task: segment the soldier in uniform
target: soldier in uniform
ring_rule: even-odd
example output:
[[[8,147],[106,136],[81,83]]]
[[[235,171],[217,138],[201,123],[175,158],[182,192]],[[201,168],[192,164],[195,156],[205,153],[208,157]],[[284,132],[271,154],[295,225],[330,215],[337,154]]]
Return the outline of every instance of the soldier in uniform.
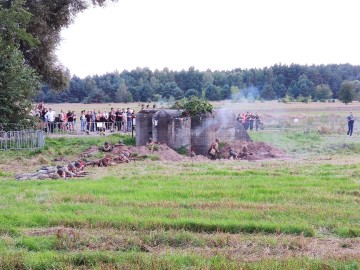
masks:
[[[48,166],[44,166],[42,167],[34,173],[29,173],[19,174],[15,176],[16,180],[22,181],[23,180],[33,180],[52,179],[57,179],[59,178],[56,172],[56,168],[54,167]]]
[[[150,153],[153,153],[155,144],[155,142],[153,142],[152,138],[149,138],[146,144],[147,148],[152,152]]]
[[[220,139],[219,141],[218,137],[213,144],[212,144],[208,150],[208,154],[209,154],[211,160],[216,160],[219,153],[220,153],[219,148]]]
[[[248,149],[246,145],[244,145],[241,153],[239,153],[238,157],[242,159],[247,157],[248,155],[252,155],[252,153],[248,152]]]
[[[74,165],[77,171],[83,171],[86,166],[85,162],[81,161],[83,160],[79,160],[77,161],[76,162],[75,160]]]
[[[195,150],[192,146],[190,152],[190,157],[196,157],[196,155]]]
[[[113,159],[111,156],[107,155],[106,156],[100,159],[91,161],[86,163],[86,166],[91,165],[93,165],[93,168],[96,164],[98,167],[102,167],[102,166],[106,167],[111,165],[110,161]]]
[[[238,159],[238,153],[234,151],[236,150],[232,149],[234,148],[230,148],[229,153],[229,159],[236,159],[234,160]]]
[[[117,147],[119,151],[115,152],[117,153],[126,155],[125,156],[125,157],[130,158],[131,154],[131,153],[127,148],[125,144],[124,144],[122,140],[118,140],[120,141],[112,147],[114,148]]]
[[[130,162],[130,160],[125,154],[121,153],[120,155],[112,159],[117,163],[126,163]]]
[[[100,149],[101,151],[106,152],[110,152],[112,151],[112,147],[109,142],[106,141],[102,147]]]

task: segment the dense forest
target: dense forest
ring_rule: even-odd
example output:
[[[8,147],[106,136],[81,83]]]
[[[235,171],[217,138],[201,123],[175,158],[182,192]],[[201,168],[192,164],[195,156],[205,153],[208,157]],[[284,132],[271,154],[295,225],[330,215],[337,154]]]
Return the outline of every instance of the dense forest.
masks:
[[[294,99],[305,98],[313,100],[323,100],[337,98],[341,95],[340,91],[344,82],[356,82],[354,91],[359,92],[360,66],[354,66],[349,64],[315,65],[310,66],[294,64],[288,65],[277,64],[263,69],[236,69],[229,71],[199,71],[192,67],[185,71],[172,71],[165,67],[162,71],[157,70],[153,71],[147,68],[138,68],[132,71],[114,72],[103,75],[88,76],[83,79],[76,76],[72,77],[68,88],[62,92],[52,91],[49,86],[44,86],[36,98],[37,101],[44,101],[49,103],[72,102],[92,103],[113,102],[141,102],[165,100],[176,100],[186,97],[194,96],[203,97],[211,101],[240,98],[270,100],[287,98]]]

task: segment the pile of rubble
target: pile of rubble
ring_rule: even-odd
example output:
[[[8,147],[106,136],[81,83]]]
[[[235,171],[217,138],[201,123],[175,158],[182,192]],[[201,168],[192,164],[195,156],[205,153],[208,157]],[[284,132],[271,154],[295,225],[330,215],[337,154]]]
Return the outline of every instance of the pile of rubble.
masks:
[[[230,159],[230,151],[234,152],[239,155],[237,159],[248,160],[258,160],[278,158],[283,158],[287,156],[283,151],[267,143],[261,142],[238,141],[231,143],[227,143],[219,149],[220,152],[218,156],[221,159]],[[202,161],[208,158],[200,155],[190,158],[191,157],[180,154],[166,145],[167,144],[156,144],[153,149],[147,146],[127,146],[123,144],[113,146],[109,152],[113,156],[118,156],[124,153],[128,158],[130,155],[134,158],[149,158],[153,157],[153,160],[166,161],[172,161],[176,162],[181,161],[185,161],[190,159],[198,161]],[[83,157],[88,157],[99,152],[99,148],[94,146],[83,153]]]
[[[237,141],[233,143],[225,143],[225,145],[219,149],[220,153],[220,157],[225,159],[229,158],[229,154],[231,150],[239,155],[239,159],[248,160],[258,160],[278,158],[283,158],[287,155],[281,150],[269,144],[262,142],[255,142]]]

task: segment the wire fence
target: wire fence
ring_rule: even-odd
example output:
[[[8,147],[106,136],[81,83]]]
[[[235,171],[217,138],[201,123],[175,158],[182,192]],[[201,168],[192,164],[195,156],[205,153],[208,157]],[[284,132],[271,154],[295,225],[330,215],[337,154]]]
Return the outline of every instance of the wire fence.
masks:
[[[131,120],[133,121],[121,122],[122,121],[116,122],[77,122],[79,121],[73,122],[40,122],[37,127],[39,129],[43,131],[46,135],[61,134],[71,134],[76,135],[87,134],[91,135],[92,134],[98,134],[105,135],[105,133],[118,132],[127,133],[131,132],[133,136],[135,129],[135,119]]]
[[[22,130],[20,131],[10,131],[6,132],[4,131],[0,131],[0,150],[9,150],[34,149],[43,148],[45,145],[45,137],[43,131],[39,130]]]

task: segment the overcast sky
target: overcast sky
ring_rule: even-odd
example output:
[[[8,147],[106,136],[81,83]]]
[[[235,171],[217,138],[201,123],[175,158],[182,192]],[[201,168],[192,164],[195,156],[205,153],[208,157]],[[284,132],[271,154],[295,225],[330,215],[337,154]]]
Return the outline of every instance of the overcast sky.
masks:
[[[58,48],[57,54],[60,62],[69,69],[71,73],[83,78],[88,75],[102,74],[115,71],[131,70],[137,67],[147,67],[153,70],[167,67],[171,70],[187,70],[192,66],[199,70],[230,70],[234,68],[261,68],[279,63],[286,64],[296,63],[301,64],[339,64],[343,63],[360,64],[360,41],[359,16],[360,0],[209,0],[118,0],[117,4],[111,4],[104,8],[91,8],[78,15],[73,25],[62,31],[63,40]]]

